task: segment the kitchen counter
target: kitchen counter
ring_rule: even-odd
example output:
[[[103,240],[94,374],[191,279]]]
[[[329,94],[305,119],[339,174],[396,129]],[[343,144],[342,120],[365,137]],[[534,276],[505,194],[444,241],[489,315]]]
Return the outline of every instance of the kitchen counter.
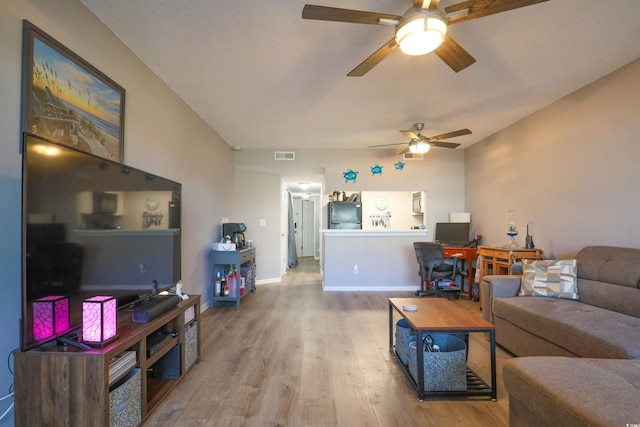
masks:
[[[324,275],[323,290],[328,291],[414,291],[420,288],[420,282],[418,274],[418,266],[412,242],[427,241],[428,230],[360,230],[326,229],[321,231],[323,246],[322,264]]]
[[[319,231],[325,235],[340,236],[356,236],[360,237],[367,236],[416,236],[426,237],[427,233],[427,230],[388,230],[384,229],[376,230],[364,230],[360,229],[356,230],[350,229],[324,229]]]

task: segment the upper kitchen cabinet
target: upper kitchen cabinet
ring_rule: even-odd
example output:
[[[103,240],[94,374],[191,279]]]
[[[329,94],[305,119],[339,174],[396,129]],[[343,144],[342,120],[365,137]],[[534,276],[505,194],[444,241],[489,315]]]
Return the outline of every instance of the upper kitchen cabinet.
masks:
[[[425,211],[425,192],[421,191],[416,191],[411,193],[411,213],[414,215],[424,215]]]

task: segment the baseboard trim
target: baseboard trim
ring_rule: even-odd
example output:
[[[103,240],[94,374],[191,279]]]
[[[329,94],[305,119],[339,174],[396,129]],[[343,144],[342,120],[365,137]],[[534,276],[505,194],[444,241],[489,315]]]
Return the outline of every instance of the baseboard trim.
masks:
[[[350,286],[323,286],[323,291],[329,292],[338,291],[383,291],[387,292],[392,291],[410,291],[414,292],[419,289],[415,286],[356,286]]]

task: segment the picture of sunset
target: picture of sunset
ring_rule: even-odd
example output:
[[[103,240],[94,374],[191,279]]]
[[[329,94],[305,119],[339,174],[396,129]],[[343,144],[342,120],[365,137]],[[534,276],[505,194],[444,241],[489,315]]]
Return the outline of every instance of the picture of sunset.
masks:
[[[31,91],[30,126],[27,131],[47,138],[112,160],[121,161],[122,140],[122,118],[124,90],[107,83],[96,74],[56,49],[36,34],[33,38],[32,77]]]

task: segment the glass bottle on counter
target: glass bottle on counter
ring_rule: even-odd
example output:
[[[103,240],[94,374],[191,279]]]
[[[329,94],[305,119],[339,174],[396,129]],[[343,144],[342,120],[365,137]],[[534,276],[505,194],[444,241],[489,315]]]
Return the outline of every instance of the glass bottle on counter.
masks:
[[[214,294],[216,296],[220,296],[222,292],[222,289],[220,272],[217,272],[217,275],[215,283]]]
[[[228,280],[227,280],[229,288],[229,296],[234,297],[236,297],[237,291],[237,271],[233,265],[230,265],[229,272]]]
[[[221,281],[221,296],[228,296],[229,293],[228,288],[226,274],[222,276]]]

